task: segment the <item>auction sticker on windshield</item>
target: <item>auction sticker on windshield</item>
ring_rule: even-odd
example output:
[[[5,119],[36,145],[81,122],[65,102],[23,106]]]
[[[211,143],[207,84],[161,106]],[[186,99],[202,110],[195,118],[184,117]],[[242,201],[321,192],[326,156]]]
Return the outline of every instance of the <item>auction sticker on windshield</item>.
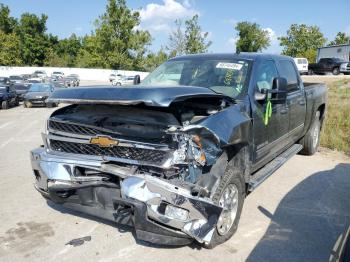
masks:
[[[220,62],[216,65],[216,68],[226,69],[235,70],[242,70],[240,69],[244,66],[242,64],[236,63]]]

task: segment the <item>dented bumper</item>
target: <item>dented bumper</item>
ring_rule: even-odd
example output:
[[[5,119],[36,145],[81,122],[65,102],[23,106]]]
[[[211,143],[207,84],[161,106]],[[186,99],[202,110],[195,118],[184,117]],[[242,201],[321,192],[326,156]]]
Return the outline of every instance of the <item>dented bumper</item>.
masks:
[[[132,225],[135,229],[137,238],[149,242],[160,244],[177,245],[188,244],[194,239],[201,243],[209,243],[211,239],[221,212],[222,208],[212,203],[209,199],[192,195],[188,189],[173,184],[169,181],[145,174],[139,174],[130,169],[107,164],[95,159],[83,156],[74,158],[49,153],[43,147],[31,151],[31,162],[36,180],[35,187],[40,193],[54,201],[69,208],[123,224]],[[76,176],[75,168],[85,168],[106,174],[113,178],[112,181],[103,176]]]

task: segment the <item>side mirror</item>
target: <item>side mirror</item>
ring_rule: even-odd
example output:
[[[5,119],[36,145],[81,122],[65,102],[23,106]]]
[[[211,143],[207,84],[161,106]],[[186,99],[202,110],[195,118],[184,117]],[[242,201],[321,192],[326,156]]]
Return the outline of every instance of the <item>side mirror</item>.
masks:
[[[140,75],[135,75],[134,78],[133,84],[136,85],[140,84],[141,80],[140,82]]]
[[[270,100],[271,100],[272,103],[278,104],[282,104],[286,102],[287,94],[287,81],[285,78],[281,77],[277,77],[273,79],[273,83],[272,90],[270,90],[271,96]]]

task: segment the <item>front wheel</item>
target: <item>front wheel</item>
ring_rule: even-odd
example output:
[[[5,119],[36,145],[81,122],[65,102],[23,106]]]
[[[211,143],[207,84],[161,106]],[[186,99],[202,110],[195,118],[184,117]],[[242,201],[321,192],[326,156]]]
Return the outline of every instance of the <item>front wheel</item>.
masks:
[[[335,75],[339,75],[340,71],[339,67],[335,67],[332,71],[332,74]]]
[[[308,69],[308,75],[314,75],[314,71],[312,69]]]
[[[237,229],[241,214],[245,196],[245,184],[243,176],[239,170],[237,170],[237,165],[234,164],[235,160],[240,161],[234,157],[228,164],[225,173],[222,178],[218,187],[215,192],[213,196],[213,202],[224,208],[218,220],[217,225],[214,232],[210,243],[205,245],[206,248],[213,248],[218,245],[225,242],[233,236]]]
[[[7,110],[5,109],[9,109],[9,103],[6,99],[5,101],[3,101],[1,105],[2,109]]]

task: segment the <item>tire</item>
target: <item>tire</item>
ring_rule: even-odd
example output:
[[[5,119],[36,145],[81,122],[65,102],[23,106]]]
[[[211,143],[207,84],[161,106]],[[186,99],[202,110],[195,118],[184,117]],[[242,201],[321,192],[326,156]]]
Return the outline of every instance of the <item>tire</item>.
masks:
[[[46,106],[48,108],[53,108],[54,107],[54,103],[47,103]]]
[[[234,157],[234,158],[230,160],[226,168],[225,173],[222,178],[219,185],[215,191],[212,198],[213,202],[220,205],[220,201],[227,189],[233,187],[236,189],[237,199],[238,203],[237,204],[236,214],[232,224],[228,231],[224,232],[224,233],[219,231],[223,228],[219,226],[219,222],[215,229],[210,243],[204,245],[206,248],[211,249],[227,241],[233,236],[237,229],[241,214],[245,196],[245,183],[243,173],[239,171],[239,168],[236,168],[240,165],[238,157]]]
[[[339,67],[335,67],[334,69],[333,67],[332,74],[335,75],[339,75],[340,71]]]
[[[317,111],[314,119],[312,124],[310,128],[303,138],[300,140],[300,144],[303,145],[303,148],[300,152],[300,154],[307,155],[311,155],[315,154],[318,148],[320,141],[320,129],[321,125],[320,118],[320,113],[321,112]]]
[[[6,99],[5,101],[2,101],[1,106],[1,108],[5,110],[9,109],[9,103]]]
[[[19,106],[20,102],[18,96],[16,99],[15,106]]]
[[[310,75],[314,75],[314,71],[312,69],[308,69],[308,73],[306,74]]]

